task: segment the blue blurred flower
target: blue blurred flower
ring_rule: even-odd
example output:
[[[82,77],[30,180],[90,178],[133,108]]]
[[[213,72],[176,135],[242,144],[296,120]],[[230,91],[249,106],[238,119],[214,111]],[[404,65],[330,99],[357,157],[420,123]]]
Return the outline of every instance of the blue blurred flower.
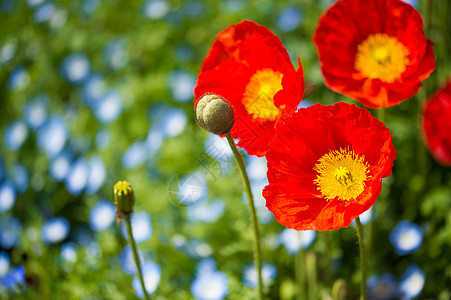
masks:
[[[206,273],[210,273],[216,271],[217,267],[216,262],[212,257],[206,257],[197,263],[195,268],[196,270],[196,274]]]
[[[44,124],[47,118],[47,111],[49,104],[49,100],[46,94],[42,94],[28,101],[24,109],[23,114],[23,118],[26,123],[33,129],[37,129]]]
[[[265,157],[250,156],[246,156],[246,170],[247,170],[250,181],[256,184],[264,182],[266,183],[267,179],[266,173],[267,171],[267,161]]]
[[[169,86],[173,97],[175,101],[183,103],[187,102],[192,100],[193,96],[193,91],[196,81],[195,77],[192,74],[185,71],[172,71],[169,76]]]
[[[207,154],[216,159],[219,161],[229,161],[233,155],[233,154],[232,150],[231,150],[226,138],[222,138],[219,136],[214,134],[210,134],[206,140],[204,144],[204,149]]]
[[[100,122],[104,124],[107,124],[114,121],[119,117],[121,113],[123,108],[121,95],[115,90],[110,90],[103,95],[95,104],[93,108],[95,115]]]
[[[226,275],[222,272],[214,270],[205,269],[205,272],[199,272],[194,280],[191,285],[190,289],[192,294],[196,299],[201,300],[218,300],[223,299],[227,296],[228,292],[228,279]]]
[[[121,267],[125,274],[131,275],[135,275],[137,272],[136,264],[135,264],[133,252],[130,246],[126,245],[119,256],[119,262]],[[140,259],[141,265],[143,261],[143,256],[140,250],[138,248],[138,255]]]
[[[179,45],[175,50],[175,56],[177,60],[182,62],[189,61],[193,56],[193,51],[191,47],[191,46],[183,44],[181,45]]]
[[[98,6],[100,1],[98,0],[85,0],[82,5],[81,10],[84,14],[89,15],[93,14],[95,10],[96,10]]]
[[[65,58],[62,64],[61,71],[65,79],[69,82],[73,84],[77,84],[81,83],[87,79],[90,71],[90,63],[88,59],[85,54],[79,53],[74,53]]]
[[[302,12],[299,7],[295,6],[290,6],[281,10],[277,19],[277,25],[281,31],[285,32],[289,32],[294,30],[299,27],[301,23],[303,15]]]
[[[128,170],[133,169],[141,165],[148,157],[148,152],[147,143],[143,141],[137,141],[129,147],[124,154],[121,159],[121,163],[123,168],[128,169]]]
[[[8,89],[12,91],[22,89],[28,85],[30,80],[29,76],[27,72],[23,66],[17,66],[17,67],[13,69],[9,78],[8,83]]]
[[[109,144],[111,140],[110,134],[108,130],[107,129],[103,129],[97,133],[95,140],[95,142],[97,149],[102,150],[104,150]]]
[[[404,299],[410,299],[415,298],[419,296],[424,286],[425,280],[425,273],[421,270],[419,266],[415,264],[410,264],[405,271],[402,276],[401,280],[399,284],[399,289]]]
[[[35,8],[42,4],[42,2],[43,4],[45,0],[29,0],[27,1],[30,8]]]
[[[64,240],[68,236],[70,228],[69,222],[65,218],[61,217],[55,217],[47,220],[43,225],[41,231],[41,239],[47,244],[51,244],[58,243]]]
[[[0,5],[1,6],[1,10],[2,12],[7,13],[11,12],[14,7],[15,7],[16,1],[14,0],[3,0]]]
[[[56,11],[56,7],[54,3],[50,2],[46,2],[37,8],[34,14],[34,21],[37,23],[48,21],[52,18]]]
[[[259,221],[263,224],[267,224],[272,221],[274,220],[274,216],[266,207],[266,201],[262,194],[264,187],[268,184],[267,179],[266,181],[258,182],[251,182],[251,188],[254,198],[254,202],[257,214]],[[247,197],[245,193],[243,193],[243,202],[247,203],[248,202]]]
[[[106,61],[108,65],[111,69],[116,70],[121,69],[127,65],[129,59],[128,54],[126,50],[126,46],[123,40],[119,39],[115,39],[107,44],[104,49],[103,54]]]
[[[16,163],[11,166],[10,171],[10,178],[15,188],[18,193],[22,193],[25,192],[29,185],[29,174],[27,170],[23,165],[19,163]]]
[[[143,12],[146,17],[150,19],[158,19],[164,17],[169,11],[169,4],[164,0],[149,0],[144,3],[143,8]]]
[[[301,99],[303,100],[299,103],[298,108],[298,109],[302,108],[306,108],[314,104],[312,101],[305,99]]]
[[[11,123],[10,123],[5,132],[4,137],[4,143],[7,148],[12,151],[18,151],[21,147],[28,136],[28,130],[25,124],[21,121],[16,121]]]
[[[154,126],[150,128],[145,142],[146,142],[148,150],[148,153],[149,157],[153,157],[158,151],[161,147],[164,139],[164,134],[161,129],[156,126]]]
[[[2,286],[6,289],[11,289],[16,287],[20,285],[24,288],[26,287],[24,283],[25,283],[25,272],[26,274],[25,268],[21,265],[19,265],[19,266],[9,271],[4,277],[1,281],[1,286]]]
[[[56,157],[51,160],[49,170],[50,174],[53,179],[57,181],[61,181],[65,180],[66,177],[69,172],[69,171],[73,157],[73,155],[68,151],[61,151]]]
[[[105,165],[103,161],[99,156],[95,155],[94,155],[89,162],[89,173],[87,181],[86,189],[86,193],[90,195],[95,194],[103,184],[105,180],[106,174],[106,170]]]
[[[115,219],[115,207],[111,201],[101,199],[95,206],[93,206],[90,212],[90,217],[89,222],[91,227],[96,231],[102,231],[107,229],[111,226]]]
[[[213,252],[211,246],[205,242],[199,239],[196,239],[188,241],[181,246],[182,250],[189,256],[194,259],[203,258],[210,256]]]
[[[53,15],[50,20],[50,26],[54,29],[58,29],[64,25],[66,23],[67,19],[67,13],[66,11],[62,9],[58,9]]]
[[[184,12],[186,16],[190,17],[194,17],[198,16],[202,14],[204,10],[204,5],[202,2],[198,1],[188,1],[184,3]]]
[[[395,276],[389,273],[386,273],[379,276],[374,276],[370,277],[367,281],[367,295],[370,300],[391,300],[398,299],[399,297],[397,284]]]
[[[402,1],[411,5],[416,8],[418,8],[418,0],[402,0]]]
[[[45,151],[47,156],[51,158],[55,157],[63,148],[69,135],[67,126],[63,119],[59,115],[55,115],[50,117],[38,131],[37,136],[37,143],[39,147]]]
[[[145,288],[148,294],[154,293],[158,286],[160,281],[161,275],[161,267],[157,264],[151,261],[145,261],[142,267],[142,270]],[[136,296],[140,298],[144,298],[144,296],[140,281],[138,277],[139,276],[135,276],[132,282],[132,285],[135,291]]]
[[[247,3],[243,0],[223,0],[223,1],[221,4],[221,10],[225,10],[223,11],[230,13],[234,13],[243,10],[246,4]]]
[[[131,221],[133,236],[136,242],[139,243],[149,240],[152,235],[153,227],[152,229],[151,217],[145,212],[139,212],[132,214]],[[124,223],[122,221],[122,232],[124,237],[127,238],[127,231]]]
[[[20,220],[14,216],[4,216],[0,218],[0,246],[5,249],[10,249],[14,247],[19,243],[20,239],[20,234],[22,230],[22,226]]]
[[[177,196],[179,203],[184,205],[189,206],[197,202],[205,199],[208,191],[207,185],[204,177],[200,172],[196,172],[182,177],[179,183],[177,194]]]
[[[223,214],[225,206],[222,200],[217,199],[210,202],[204,201],[195,204],[187,208],[187,215],[190,220],[195,222],[197,221],[201,222],[210,223],[214,222]]]
[[[418,225],[405,220],[399,222],[395,228],[391,231],[390,236],[390,240],[396,252],[400,255],[404,255],[416,252],[422,244],[423,236],[423,232],[422,228]]]
[[[255,264],[248,264],[244,266],[243,279],[243,284],[250,287],[256,287],[258,278],[257,270],[254,265]],[[275,278],[277,271],[276,267],[274,265],[265,263],[262,267],[262,278],[263,284],[264,286],[268,286],[272,283]]]
[[[4,183],[0,185],[0,212],[6,212],[10,210],[13,206],[16,200],[16,192],[14,188],[14,185],[9,181],[5,181]]]
[[[67,190],[73,195],[79,195],[86,186],[87,184],[89,173],[89,168],[88,164],[85,159],[82,157],[73,162],[65,179],[65,185]]]
[[[186,126],[187,122],[187,115],[185,111],[180,109],[174,108],[170,108],[165,111],[164,117],[162,120],[158,125],[161,130],[166,137],[171,138],[176,136],[183,132]]]
[[[288,253],[292,255],[296,254],[301,248],[304,249],[309,247],[316,238],[316,231],[313,230],[297,231],[293,229],[286,228],[280,233],[279,237],[280,243],[284,245]]]
[[[8,254],[9,253],[1,251],[3,252],[0,252],[0,279],[4,277],[7,272],[9,271],[10,265],[10,259]]]
[[[0,51],[0,64],[4,65],[11,61],[11,60],[16,52],[17,48],[17,47],[16,43],[12,42],[8,42],[10,43],[6,43]]]
[[[83,96],[83,100],[85,104],[92,108],[95,107],[96,102],[104,95],[106,91],[106,87],[103,78],[98,74],[91,74],[88,78],[83,86],[82,92]]]
[[[60,254],[62,259],[67,262],[75,262],[77,259],[77,248],[76,244],[72,243],[73,242],[69,242],[64,244],[63,244],[61,248],[61,252]]]

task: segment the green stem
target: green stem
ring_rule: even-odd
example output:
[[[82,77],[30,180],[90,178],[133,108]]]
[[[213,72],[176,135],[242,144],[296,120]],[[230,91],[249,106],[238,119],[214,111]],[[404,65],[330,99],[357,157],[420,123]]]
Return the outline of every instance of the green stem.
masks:
[[[305,289],[306,285],[305,272],[305,262],[304,249],[300,248],[295,257],[295,278],[296,286],[295,290],[296,294],[296,299],[299,300],[304,300],[305,298]]]
[[[360,253],[361,275],[361,295],[360,299],[362,300],[366,300],[367,298],[366,286],[367,270],[367,258],[365,246],[364,242],[363,229],[359,216],[355,220],[358,237],[359,243]]]
[[[131,214],[125,214],[124,219],[126,226],[128,237],[128,241],[132,249],[135,262],[138,272],[138,276],[140,280],[143,293],[146,299],[150,299],[149,295],[147,293],[145,286],[143,275],[142,273],[140,261],[138,253],[138,249],[133,236],[131,224]]]
[[[316,254],[313,252],[307,252],[305,262],[306,266],[306,270],[308,287],[308,296],[309,300],[313,300],[317,299],[318,294],[317,289],[317,263]]]
[[[244,161],[236,146],[234,141],[229,132],[228,134],[227,132],[226,137],[234,155],[236,161],[241,173],[243,180],[247,197],[253,229],[254,237],[253,242],[254,260],[254,264],[257,270],[258,278],[258,284],[257,299],[261,300],[264,299],[263,292],[262,274],[261,245],[258,221],[253,197],[249,180],[245,167]]]

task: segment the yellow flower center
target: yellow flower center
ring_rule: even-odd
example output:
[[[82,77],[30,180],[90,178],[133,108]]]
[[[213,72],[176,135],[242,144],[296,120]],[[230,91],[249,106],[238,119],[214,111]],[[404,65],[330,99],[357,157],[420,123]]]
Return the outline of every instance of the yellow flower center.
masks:
[[[317,173],[317,178],[313,181],[317,185],[317,189],[321,192],[321,196],[327,200],[331,200],[337,197],[340,200],[355,200],[364,190],[365,186],[365,182],[369,177],[368,173],[369,164],[365,160],[364,156],[360,156],[348,148],[337,150],[332,150],[320,158],[314,168]]]
[[[281,83],[283,75],[279,72],[274,71],[268,68],[257,71],[251,78],[245,89],[242,102],[248,114],[252,115],[254,120],[265,121],[273,121],[279,117],[281,113],[279,109],[274,104],[273,96],[283,87]]]
[[[114,185],[113,190],[114,194],[120,195],[124,195],[125,196],[131,193],[132,191],[131,185],[126,181],[119,181]]]
[[[355,61],[355,68],[362,73],[363,76],[372,79],[379,79],[384,82],[391,83],[400,78],[409,63],[408,54],[409,56],[409,50],[400,42],[394,37],[392,37],[384,33],[378,33],[371,35],[358,46]]]

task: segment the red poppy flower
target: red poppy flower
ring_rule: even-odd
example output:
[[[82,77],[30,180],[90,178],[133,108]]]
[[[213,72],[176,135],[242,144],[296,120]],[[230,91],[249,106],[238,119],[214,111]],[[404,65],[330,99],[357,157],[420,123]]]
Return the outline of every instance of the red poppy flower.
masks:
[[[280,40],[265,27],[250,21],[243,21],[226,29],[219,33],[202,65],[196,86],[194,90],[195,99],[194,108],[202,96],[209,94],[216,94],[225,100],[231,105],[235,115],[235,122],[231,131],[232,138],[239,139],[238,146],[243,148],[251,155],[263,156],[270,141],[274,138],[276,122],[283,116],[294,113],[302,97],[304,88],[303,71],[299,60],[299,69],[295,71],[288,54]]]
[[[377,108],[392,106],[411,97],[418,92],[422,80],[426,79],[435,68],[434,56],[431,41],[425,39],[422,29],[423,22],[421,16],[411,5],[399,0],[339,0],[321,17],[313,38],[316,45],[326,85],[333,90],[361,102],[364,106]]]
[[[438,92],[434,97],[427,102],[424,108],[422,121],[423,137],[430,151],[436,160],[441,164],[445,166],[451,166],[451,137],[450,133],[451,125],[451,81],[450,79],[446,87]]]
[[[391,175],[391,169],[396,155],[389,130],[366,110],[350,104],[338,103],[332,106],[325,106],[318,104],[300,110],[291,116],[281,120],[276,127],[277,134],[270,146],[267,154],[269,183],[263,191],[267,208],[271,210],[280,224],[298,230],[332,230],[347,226],[358,216],[372,206],[380,193],[383,178]]]

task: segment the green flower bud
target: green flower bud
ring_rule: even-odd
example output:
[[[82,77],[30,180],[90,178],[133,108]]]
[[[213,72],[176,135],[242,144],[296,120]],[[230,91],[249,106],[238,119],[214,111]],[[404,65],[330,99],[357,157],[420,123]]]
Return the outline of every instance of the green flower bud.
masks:
[[[117,221],[121,220],[124,216],[132,213],[135,200],[132,188],[130,184],[126,181],[118,181],[114,186],[113,190],[114,202],[116,207]]]
[[[228,133],[232,129],[234,122],[234,116],[232,108],[225,100],[216,95],[211,94],[207,94],[202,97],[198,102],[196,108],[196,120],[199,125],[205,130],[215,134],[222,135]]]

